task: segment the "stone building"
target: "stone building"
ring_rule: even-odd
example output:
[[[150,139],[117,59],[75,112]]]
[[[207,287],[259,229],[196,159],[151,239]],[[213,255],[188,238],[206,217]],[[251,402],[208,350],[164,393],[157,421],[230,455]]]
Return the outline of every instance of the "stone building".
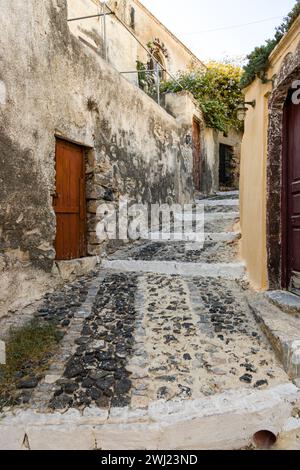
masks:
[[[242,147],[241,174],[241,206],[242,254],[247,266],[252,284],[259,289],[286,289],[300,294],[300,175],[300,159],[299,128],[300,124],[299,89],[300,67],[300,18],[298,17],[289,31],[269,56],[269,68],[264,83],[258,78],[245,89],[245,102],[254,102],[247,111],[245,123],[245,131]]]
[[[121,73],[128,80],[142,88],[156,99],[156,74],[148,72],[160,68],[159,74],[160,80],[176,77],[177,73],[188,70],[191,66],[205,69],[205,65],[138,0],[109,0],[105,11],[109,14],[104,21],[103,17],[85,19],[69,23],[71,32],[84,44],[106,57],[109,63]],[[239,177],[240,149],[242,134],[231,130],[228,135],[206,128],[202,117],[198,118],[194,117],[193,124],[194,156],[194,172],[193,179],[197,190],[207,194],[222,189],[238,189]],[[99,0],[68,0],[69,18],[75,18],[103,13],[103,3]],[[148,79],[145,84],[139,77],[137,69],[142,66],[146,70]],[[164,102],[164,97],[161,97],[161,104],[171,111],[170,98],[168,96],[168,104]],[[177,103],[175,117],[182,112]],[[157,63],[148,54],[143,45],[152,53]],[[104,36],[107,40],[104,47]]]
[[[105,247],[96,237],[96,208],[108,202],[117,201],[120,196],[140,202],[191,202],[193,197],[191,125],[194,114],[201,121],[199,111],[190,103],[191,115],[187,117],[184,109],[177,119],[169,114],[145,93],[127,80],[98,53],[71,33],[68,21],[68,5],[66,0],[28,1],[25,9],[21,0],[14,2],[4,0],[1,5],[2,25],[0,34],[1,60],[0,93],[1,125],[1,174],[0,233],[1,241],[0,264],[1,272],[0,293],[2,312],[6,312],[8,304],[12,310],[41,295],[69,272],[79,273],[85,262],[75,262],[70,266],[61,260],[72,258],[83,258],[89,267],[97,260],[92,256],[101,255]],[[69,181],[63,179],[65,174],[70,175]],[[63,214],[69,217],[69,222],[65,221]]]
[[[103,17],[92,18],[74,22],[70,22],[70,29],[82,42],[106,56],[109,63],[120,72],[132,72],[137,70],[137,62],[144,64],[151,70],[155,69],[156,65],[142,45],[147,46],[164,69],[174,75],[179,71],[185,70],[192,65],[205,68],[203,63],[148,10],[137,0],[108,0],[106,11],[108,15],[105,20],[105,27]],[[69,18],[75,18],[103,13],[103,3],[99,0],[68,0]],[[138,73],[124,73],[126,79],[138,84]],[[106,31],[106,48],[104,44],[104,27]],[[162,77],[166,76],[162,70]],[[128,29],[123,28],[125,23]],[[139,41],[135,40],[134,35]]]
[[[200,111],[189,94],[167,95],[164,103],[165,109],[138,87],[134,74],[121,74],[136,69],[137,60],[145,61],[150,58],[140,44],[148,43],[148,47],[163,66],[173,73],[186,67],[193,61],[200,61],[137,1],[117,1],[107,3],[122,19],[123,24],[113,15],[107,16],[107,54],[103,49],[103,24],[98,17],[85,21],[67,22],[71,18],[101,13],[101,5],[96,0],[28,0],[25,9],[22,1],[2,0],[1,5],[2,27],[0,33],[1,61],[0,84],[1,197],[0,203],[0,317],[6,313],[8,308],[14,310],[38,298],[47,290],[52,288],[64,278],[78,274],[94,265],[107,248],[107,243],[99,240],[96,234],[97,208],[108,203],[117,203],[120,197],[143,203],[193,202],[194,188],[210,192],[218,189],[218,160],[216,156],[216,132],[206,128]],[[138,36],[139,41],[129,33],[128,28]]]

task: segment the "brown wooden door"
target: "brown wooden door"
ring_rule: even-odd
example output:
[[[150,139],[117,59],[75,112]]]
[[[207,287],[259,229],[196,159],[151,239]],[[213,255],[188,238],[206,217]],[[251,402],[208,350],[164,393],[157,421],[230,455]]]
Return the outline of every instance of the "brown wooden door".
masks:
[[[286,287],[290,290],[300,295],[300,105],[296,105],[292,103],[291,99],[288,99],[285,107],[284,120],[285,133],[284,180],[285,187],[284,192],[286,202],[283,215],[286,221],[285,232],[285,241],[284,245],[286,259],[285,261]]]
[[[196,190],[200,191],[201,189],[201,143],[200,126],[198,122],[194,118],[193,123],[193,176],[194,186]]]
[[[85,165],[83,148],[62,140],[57,140],[56,145],[56,193],[53,201],[57,224],[55,246],[57,260],[67,260],[74,259],[86,256],[86,238],[85,234],[86,218],[85,185]]]

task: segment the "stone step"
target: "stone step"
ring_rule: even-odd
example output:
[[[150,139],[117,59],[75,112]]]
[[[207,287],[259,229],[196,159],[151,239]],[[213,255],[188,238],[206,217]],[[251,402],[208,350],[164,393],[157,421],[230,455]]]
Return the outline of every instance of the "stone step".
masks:
[[[229,241],[227,242],[239,240],[241,236],[241,233],[237,231],[233,232],[229,232],[211,233],[205,233],[205,240],[207,241],[216,242]]]
[[[231,196],[235,197],[239,197],[239,190],[234,190],[232,191],[218,191],[216,194],[217,197],[221,196],[222,197],[227,197]]]
[[[279,359],[282,363],[287,373],[291,379],[296,381],[297,385],[300,386],[300,319],[288,315],[277,307],[272,303],[268,301],[264,294],[247,294],[247,300],[250,308],[259,324],[269,340]]]
[[[210,232],[204,232],[203,237],[205,242],[232,242],[236,240],[240,239],[241,233],[237,231],[233,232],[221,232],[217,233],[213,232],[209,233]],[[155,231],[157,232],[143,232],[142,237],[146,240],[166,242],[170,242],[174,236],[174,233],[170,233]],[[191,241],[187,235],[183,241],[187,242]]]
[[[234,212],[238,215],[240,210],[238,205],[205,205],[204,209],[205,215],[209,214],[210,213],[227,213]]]
[[[221,220],[226,220],[230,219],[232,220],[239,219],[239,213],[237,212],[232,211],[230,212],[205,212],[204,216],[204,220],[210,222],[210,221]],[[185,212],[183,216],[175,214],[175,220],[179,220],[181,221],[182,219],[187,222],[192,221],[195,219],[195,214],[191,212]]]
[[[276,306],[287,313],[293,314],[298,318],[300,318],[300,297],[290,292],[286,291],[281,291],[270,291],[265,294],[266,298],[270,301]]]
[[[199,197],[195,198],[198,200],[216,200],[235,199],[239,199],[239,191],[226,191],[222,192],[217,192],[213,195],[210,196],[206,196],[202,194],[199,194]]]
[[[183,449],[194,450],[237,450],[253,444],[253,436],[256,432],[266,429],[277,435],[284,431],[289,425],[293,411],[300,404],[300,390],[291,383],[285,383],[267,390],[238,390],[190,401],[158,401],[151,404],[147,409],[114,408],[109,411],[93,407],[84,410],[70,409],[64,413],[37,413],[31,410],[22,410],[16,414],[8,413],[1,418],[0,450],[48,450],[142,450],[146,449],[169,450]]]
[[[209,199],[205,200],[196,200],[196,203],[203,204],[204,204],[205,207],[214,206],[230,206],[235,207],[235,206],[239,207],[239,199],[225,199],[219,200]]]
[[[242,279],[245,274],[245,267],[244,263],[188,263],[184,262],[162,261],[127,260],[104,260],[102,266],[104,269],[115,270],[123,272],[138,272],[155,273],[173,275],[180,275],[190,277],[203,277],[220,278],[235,280]]]

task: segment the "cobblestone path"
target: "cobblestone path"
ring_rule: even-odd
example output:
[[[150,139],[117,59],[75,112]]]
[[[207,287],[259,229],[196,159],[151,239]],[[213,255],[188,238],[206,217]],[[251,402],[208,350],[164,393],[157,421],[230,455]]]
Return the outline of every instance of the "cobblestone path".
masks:
[[[206,240],[203,250],[198,247],[186,249],[184,242],[137,242],[113,254],[98,271],[66,287],[63,291],[47,296],[37,315],[47,320],[55,315],[66,335],[46,375],[31,389],[20,387],[19,405],[46,411],[76,408],[81,410],[91,406],[107,409],[129,406],[133,409],[147,408],[151,402],[158,400],[187,400],[210,396],[230,390],[245,389],[263,389],[288,382],[287,377],[249,310],[245,296],[248,290],[238,257],[238,233],[234,227],[239,217],[237,195],[223,195],[205,200],[206,228]],[[175,261],[177,267],[187,262],[190,266],[189,275],[181,275],[171,269]],[[117,270],[115,262],[127,261],[125,270]],[[156,262],[157,273],[152,266],[147,273],[147,262]],[[219,276],[222,269],[226,274],[227,264],[231,270],[228,276]],[[210,265],[209,276],[205,273]],[[160,262],[165,269],[160,270]],[[138,270],[143,265],[143,272]]]

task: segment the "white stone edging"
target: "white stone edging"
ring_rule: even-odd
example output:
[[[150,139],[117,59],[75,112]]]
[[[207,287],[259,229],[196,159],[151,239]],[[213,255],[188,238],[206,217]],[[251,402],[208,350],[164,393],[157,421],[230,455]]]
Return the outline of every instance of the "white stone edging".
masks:
[[[233,263],[196,263],[165,261],[154,261],[132,260],[104,260],[102,266],[103,268],[113,270],[118,270],[122,272],[131,272],[156,273],[168,275],[179,275],[191,277],[192,276],[204,276],[216,278],[220,277],[231,280],[235,280],[244,277],[245,273],[245,264],[241,262]]]
[[[17,450],[28,448],[35,450],[88,450],[92,449],[115,450],[162,449],[208,449],[238,449],[250,444],[253,434],[260,430],[269,430],[277,435],[289,426],[293,408],[300,405],[300,390],[290,382],[267,390],[252,390],[246,389],[226,392],[222,394],[190,401],[153,402],[146,410],[133,410],[129,408],[102,410],[95,408],[88,408],[82,414],[73,408],[65,413],[40,414],[31,410],[19,410],[12,414],[2,417],[0,424],[0,449]]]

